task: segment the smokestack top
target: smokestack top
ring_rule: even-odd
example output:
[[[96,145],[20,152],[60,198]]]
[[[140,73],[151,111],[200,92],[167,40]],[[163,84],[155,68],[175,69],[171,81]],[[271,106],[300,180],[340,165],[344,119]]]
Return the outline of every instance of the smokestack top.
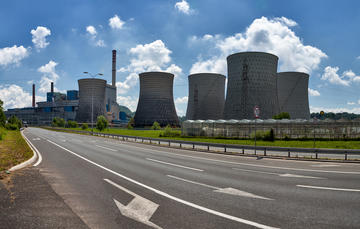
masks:
[[[115,88],[116,84],[116,50],[112,50],[112,86],[114,86]]]
[[[55,92],[54,91],[54,84],[55,83],[51,82],[51,93]]]
[[[35,84],[33,84],[32,87],[32,107],[35,108]]]

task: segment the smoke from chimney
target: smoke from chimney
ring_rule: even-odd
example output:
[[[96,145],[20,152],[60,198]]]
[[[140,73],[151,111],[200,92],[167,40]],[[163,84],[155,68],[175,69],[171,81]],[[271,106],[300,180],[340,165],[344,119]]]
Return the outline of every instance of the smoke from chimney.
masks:
[[[112,50],[112,86],[114,86],[115,88],[116,84],[116,50]]]
[[[54,91],[54,84],[55,83],[51,82],[51,93],[55,92]]]
[[[35,108],[35,84],[33,84],[32,87],[32,107]]]

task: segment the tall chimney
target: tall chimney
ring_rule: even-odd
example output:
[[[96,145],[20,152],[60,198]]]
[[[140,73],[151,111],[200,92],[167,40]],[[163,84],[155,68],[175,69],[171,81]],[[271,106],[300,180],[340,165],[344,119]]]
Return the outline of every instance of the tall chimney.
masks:
[[[55,92],[54,91],[54,84],[55,83],[51,82],[51,93]]]
[[[112,50],[112,86],[114,86],[115,88],[116,84],[116,50]]]
[[[35,84],[33,84],[32,87],[32,107],[35,108]]]

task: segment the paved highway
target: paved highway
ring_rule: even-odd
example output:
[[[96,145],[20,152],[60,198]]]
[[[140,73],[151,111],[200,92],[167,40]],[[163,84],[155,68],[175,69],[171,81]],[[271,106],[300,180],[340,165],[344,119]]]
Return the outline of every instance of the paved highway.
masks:
[[[67,205],[91,228],[360,228],[360,164],[294,161],[286,160],[263,159],[215,154],[146,145],[96,137],[57,132],[36,128],[27,128],[23,133],[42,155],[42,161],[36,165],[56,193],[62,197]]]

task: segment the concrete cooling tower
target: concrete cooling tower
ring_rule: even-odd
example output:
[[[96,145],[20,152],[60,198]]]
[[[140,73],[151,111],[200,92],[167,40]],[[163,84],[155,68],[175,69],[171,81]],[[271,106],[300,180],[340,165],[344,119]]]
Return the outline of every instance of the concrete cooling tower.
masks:
[[[198,74],[193,74],[188,76],[189,84],[189,94],[188,105],[186,115],[186,119],[195,120],[201,119],[202,120],[212,119],[215,120],[223,118],[223,112],[225,100],[225,76],[220,74],[206,73],[200,73]]]
[[[277,85],[276,78],[278,61],[278,57],[272,54],[261,52],[241,52],[227,56],[228,74],[227,92],[224,111],[224,119],[254,119],[253,109],[257,105],[260,109],[260,119],[268,119],[279,113],[277,94]]]
[[[106,80],[100,79],[91,78],[82,79],[78,80],[79,88],[79,106],[76,119],[80,122],[91,122],[92,101],[93,103],[93,121],[96,122],[97,117],[100,115],[105,115],[105,96]]]
[[[148,126],[152,126],[156,120],[161,126],[165,126],[169,124],[173,126],[179,126],[179,122],[174,103],[173,96],[173,85],[174,75],[170,73],[162,72],[147,72],[139,74],[140,80],[140,93],[139,100],[136,112],[134,118],[135,122],[135,126],[139,127]]]
[[[280,112],[288,112],[291,119],[310,119],[310,114],[308,96],[308,87],[309,75],[305,73],[297,72],[282,72],[277,74],[278,99]]]

